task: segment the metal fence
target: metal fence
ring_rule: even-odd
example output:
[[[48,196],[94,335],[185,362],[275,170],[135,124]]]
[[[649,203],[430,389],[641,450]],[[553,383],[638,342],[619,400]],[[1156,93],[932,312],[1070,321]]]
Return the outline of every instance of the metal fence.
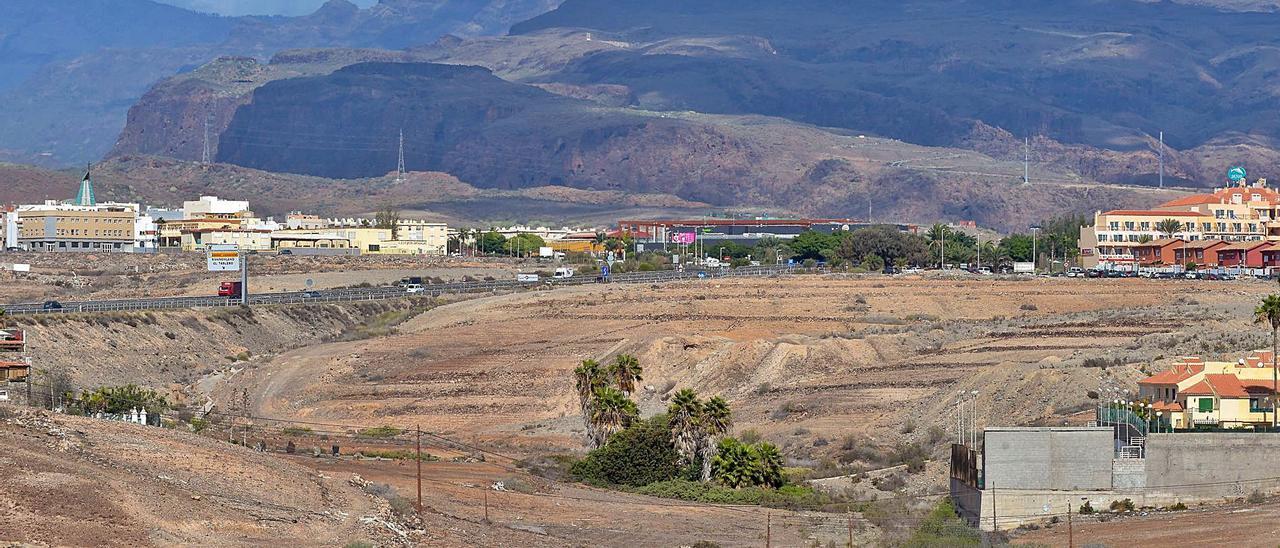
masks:
[[[384,286],[297,292],[250,294],[249,305],[325,303],[380,300],[410,297],[436,297],[440,295],[525,289],[539,289],[598,283],[595,277],[580,276],[568,278],[542,280],[538,282],[520,282],[513,280],[499,280],[425,285],[421,292],[409,293],[401,286]],[[42,303],[20,303],[0,306],[6,314],[56,314],[199,308],[231,307],[241,305],[241,299],[234,297],[203,296],[199,297],[167,297],[109,300],[73,301],[59,302],[56,308]],[[782,265],[778,266],[743,267],[732,269],[710,269],[702,271],[669,271],[638,272],[609,276],[608,283],[661,283],[688,280],[746,277],[767,277],[796,273],[819,273],[825,270]]]

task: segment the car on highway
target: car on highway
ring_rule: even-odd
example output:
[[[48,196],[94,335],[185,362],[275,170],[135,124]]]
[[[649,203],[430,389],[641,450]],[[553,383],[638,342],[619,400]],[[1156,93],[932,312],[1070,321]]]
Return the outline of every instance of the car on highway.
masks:
[[[426,290],[422,285],[418,284],[408,284],[404,286],[406,293],[413,294],[422,293]]]
[[[283,249],[278,252],[279,255],[293,255],[293,251],[289,249]]]
[[[306,298],[317,298],[321,297],[320,292],[312,290],[302,291],[301,297]]]
[[[54,300],[50,300],[44,302],[41,307],[42,310],[59,310],[64,308],[62,304],[58,301]]]

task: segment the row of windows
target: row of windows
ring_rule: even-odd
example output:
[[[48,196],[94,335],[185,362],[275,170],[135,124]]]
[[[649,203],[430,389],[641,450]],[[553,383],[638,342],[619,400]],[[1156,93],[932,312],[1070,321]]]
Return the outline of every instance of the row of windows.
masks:
[[[1261,226],[1255,222],[1248,223],[1204,222],[1200,224],[1200,230],[1204,232],[1211,232],[1216,230],[1218,232],[1258,232]],[[1147,222],[1137,223],[1131,221],[1122,223],[1124,231],[1152,231],[1151,223]],[[1116,221],[1109,222],[1109,229],[1113,231],[1120,231],[1122,226],[1120,222]],[[1196,230],[1195,223],[1189,223],[1183,226],[1183,230]]]
[[[93,230],[91,235],[89,230],[73,229],[56,229],[56,235],[60,237],[71,236],[88,236],[111,237],[121,237],[126,235],[125,230]],[[129,231],[128,235],[132,235],[132,231]]]

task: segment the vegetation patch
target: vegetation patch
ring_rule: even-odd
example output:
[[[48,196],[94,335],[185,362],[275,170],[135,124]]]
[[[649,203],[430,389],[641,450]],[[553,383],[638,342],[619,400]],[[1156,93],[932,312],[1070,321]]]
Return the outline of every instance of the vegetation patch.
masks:
[[[980,533],[963,522],[958,516],[950,496],[942,499],[924,519],[904,545],[909,548],[978,546],[983,545]]]

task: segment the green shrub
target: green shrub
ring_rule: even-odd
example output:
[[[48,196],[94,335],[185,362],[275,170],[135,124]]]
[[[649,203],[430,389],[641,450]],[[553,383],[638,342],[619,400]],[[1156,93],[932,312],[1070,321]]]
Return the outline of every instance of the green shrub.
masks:
[[[417,452],[405,449],[362,449],[357,452],[366,457],[373,458],[381,458],[393,460],[415,460]],[[431,462],[438,461],[439,457],[434,456],[427,453],[422,453],[421,460],[425,462]]]
[[[314,431],[309,427],[300,427],[293,426],[289,427],[286,427],[282,429],[283,434],[288,435],[305,435],[310,434]]]
[[[571,466],[570,473],[575,480],[599,486],[613,485],[640,486],[671,479],[681,475],[680,456],[670,442],[670,423],[667,415],[661,414],[649,419],[635,422],[629,427],[614,435],[605,446],[591,451],[587,457]]]
[[[720,485],[702,483],[685,479],[674,479],[650,484],[629,490],[635,493],[658,497],[717,504],[743,504],[795,509],[816,508],[831,502],[829,497],[807,486],[787,485],[778,489],[759,487],[731,488]]]
[[[1082,515],[1086,515],[1093,514],[1095,510],[1091,505],[1090,501],[1087,501],[1078,508],[1078,513]]]
[[[637,268],[638,271],[643,272],[650,272],[658,270],[656,266],[650,263],[640,263]]]
[[[210,424],[208,420],[199,418],[194,418],[189,422],[192,432],[199,433],[206,429]]]
[[[390,426],[380,426],[364,429],[359,431],[359,436],[374,438],[390,438],[398,436],[402,433],[401,429]]]
[[[924,519],[904,546],[910,548],[970,546],[982,546],[980,533],[966,524],[958,517],[953,503],[950,497],[944,497]]]
[[[1127,499],[1111,501],[1110,510],[1113,512],[1132,512],[1135,508],[1134,504],[1131,499],[1125,498]]]

